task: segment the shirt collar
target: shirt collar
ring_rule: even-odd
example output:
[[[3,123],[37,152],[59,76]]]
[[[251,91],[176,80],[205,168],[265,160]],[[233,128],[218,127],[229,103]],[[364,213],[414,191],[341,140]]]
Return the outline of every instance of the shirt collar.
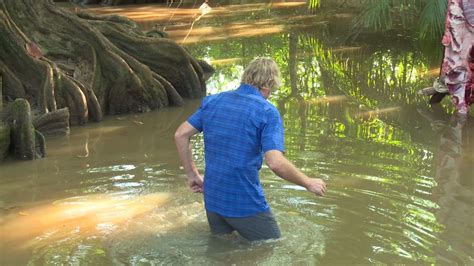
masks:
[[[251,95],[257,95],[263,98],[264,98],[263,96],[257,88],[251,85],[245,83],[241,83],[241,84],[236,90],[237,93]]]

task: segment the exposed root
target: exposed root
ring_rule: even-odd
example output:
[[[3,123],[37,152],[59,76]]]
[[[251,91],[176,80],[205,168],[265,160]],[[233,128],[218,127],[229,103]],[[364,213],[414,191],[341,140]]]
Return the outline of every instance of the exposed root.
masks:
[[[70,128],[69,127],[69,118],[70,116],[68,108],[64,108],[36,117],[33,122],[34,127],[44,135],[51,135],[61,133],[65,133],[63,134],[69,133]]]

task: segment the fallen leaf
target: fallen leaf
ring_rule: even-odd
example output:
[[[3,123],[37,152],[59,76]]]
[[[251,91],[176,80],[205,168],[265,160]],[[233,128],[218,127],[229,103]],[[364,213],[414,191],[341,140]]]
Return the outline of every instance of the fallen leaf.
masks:
[[[43,56],[41,49],[38,46],[38,45],[32,42],[28,42],[30,43],[25,44],[25,47],[28,54],[32,57],[36,59],[42,58]]]

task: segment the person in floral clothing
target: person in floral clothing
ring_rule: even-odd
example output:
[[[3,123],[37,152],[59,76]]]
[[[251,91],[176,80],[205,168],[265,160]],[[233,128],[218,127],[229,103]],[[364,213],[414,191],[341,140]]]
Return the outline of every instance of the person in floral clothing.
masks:
[[[474,62],[474,0],[449,0],[445,28],[445,33],[441,42],[445,47],[445,53],[442,68],[442,73],[445,77],[445,82],[450,95],[458,113],[465,114],[468,112],[468,106],[474,102],[474,82],[473,78]]]

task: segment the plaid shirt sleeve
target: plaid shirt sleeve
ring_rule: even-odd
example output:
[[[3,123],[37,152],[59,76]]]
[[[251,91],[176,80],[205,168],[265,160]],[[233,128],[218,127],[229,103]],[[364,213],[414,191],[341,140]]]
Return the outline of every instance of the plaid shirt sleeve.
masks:
[[[202,115],[205,103],[206,98],[204,98],[201,104],[201,105],[195,113],[194,113],[188,118],[187,122],[191,124],[194,128],[200,132],[204,131],[203,130],[203,122]]]
[[[196,129],[200,132],[204,131],[203,130],[203,112],[210,100],[214,98],[213,96],[206,96],[202,101],[201,105],[198,110],[189,117],[187,121],[189,123]]]
[[[263,127],[261,141],[262,139],[262,150],[264,153],[270,150],[278,150],[285,153],[284,142],[284,130],[282,120],[280,115],[277,109],[273,107],[266,110],[266,121]]]

